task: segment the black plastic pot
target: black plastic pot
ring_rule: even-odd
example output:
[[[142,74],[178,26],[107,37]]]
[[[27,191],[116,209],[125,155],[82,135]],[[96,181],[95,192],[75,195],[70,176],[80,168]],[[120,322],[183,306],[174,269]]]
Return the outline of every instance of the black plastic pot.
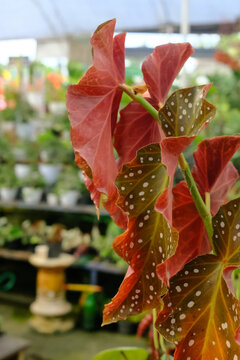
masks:
[[[61,255],[62,250],[61,243],[51,243],[53,244],[49,244],[49,250],[48,257],[50,258],[54,258],[59,257],[60,253]]]

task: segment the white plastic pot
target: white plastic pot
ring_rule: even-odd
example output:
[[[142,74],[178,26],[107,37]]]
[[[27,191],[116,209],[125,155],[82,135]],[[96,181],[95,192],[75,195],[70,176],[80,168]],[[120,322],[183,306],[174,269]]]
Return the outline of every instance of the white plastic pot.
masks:
[[[27,164],[15,164],[14,167],[15,174],[18,179],[22,179],[27,177],[30,173],[30,169],[31,170],[29,165]]]
[[[48,205],[53,206],[59,205],[58,204],[58,199],[57,195],[56,195],[52,193],[48,193],[47,196],[47,201]]]
[[[60,164],[56,165],[52,164],[39,164],[38,168],[45,181],[48,185],[50,185],[56,182],[57,180],[62,167],[62,165]]]
[[[36,204],[40,203],[42,197],[43,191],[42,189],[36,188],[26,187],[22,189],[22,197],[24,201],[28,204]]]
[[[66,110],[66,107],[65,102],[61,101],[53,101],[48,104],[49,110],[49,112],[55,115],[59,115],[59,116],[64,114]]]
[[[4,188],[4,187],[0,189],[1,200],[7,202],[9,202],[15,200],[17,193],[17,189],[15,188]]]
[[[79,191],[75,190],[69,190],[61,195],[59,199],[60,200],[60,204],[65,207],[69,207],[74,206],[76,205],[79,198]]]
[[[31,123],[17,123],[16,126],[17,134],[20,139],[27,139],[25,140],[33,139],[34,135],[34,129]]]
[[[1,124],[1,129],[3,133],[7,133],[14,132],[15,130],[15,125],[16,127],[15,123],[16,125],[15,121],[3,121]]]

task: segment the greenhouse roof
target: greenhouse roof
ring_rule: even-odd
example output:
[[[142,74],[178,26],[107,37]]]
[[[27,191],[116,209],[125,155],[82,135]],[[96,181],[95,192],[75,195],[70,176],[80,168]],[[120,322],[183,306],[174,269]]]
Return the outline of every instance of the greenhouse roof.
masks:
[[[117,17],[117,31],[169,31],[179,31],[179,27],[181,16],[181,0],[65,0],[11,0],[5,1],[1,0],[0,40],[16,39],[23,38],[52,38],[69,36],[92,32],[99,24],[109,19]],[[228,23],[230,31],[230,24],[237,24],[240,17],[240,0],[232,0],[228,2],[224,0],[189,0],[189,16],[190,30],[193,32],[216,32]]]

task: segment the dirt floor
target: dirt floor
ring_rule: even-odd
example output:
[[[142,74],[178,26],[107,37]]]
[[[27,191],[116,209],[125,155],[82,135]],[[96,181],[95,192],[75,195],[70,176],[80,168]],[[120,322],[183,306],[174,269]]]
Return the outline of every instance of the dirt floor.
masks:
[[[101,330],[94,332],[86,332],[79,329],[75,329],[63,334],[51,335],[43,335],[36,332],[30,328],[29,323],[30,313],[26,307],[17,307],[10,304],[0,303],[0,307],[1,329],[8,335],[24,338],[30,341],[31,344],[26,353],[26,360],[91,360],[99,352],[109,348],[121,346],[130,346],[147,347],[147,340],[138,338],[134,335],[123,335],[116,332],[110,332],[105,330]]]

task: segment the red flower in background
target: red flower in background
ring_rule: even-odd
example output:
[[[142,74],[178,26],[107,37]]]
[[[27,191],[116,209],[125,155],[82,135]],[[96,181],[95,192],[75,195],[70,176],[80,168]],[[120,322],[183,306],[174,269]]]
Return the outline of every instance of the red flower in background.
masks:
[[[53,87],[57,90],[60,89],[64,79],[62,75],[59,73],[49,73],[47,76],[47,80],[52,83]]]

